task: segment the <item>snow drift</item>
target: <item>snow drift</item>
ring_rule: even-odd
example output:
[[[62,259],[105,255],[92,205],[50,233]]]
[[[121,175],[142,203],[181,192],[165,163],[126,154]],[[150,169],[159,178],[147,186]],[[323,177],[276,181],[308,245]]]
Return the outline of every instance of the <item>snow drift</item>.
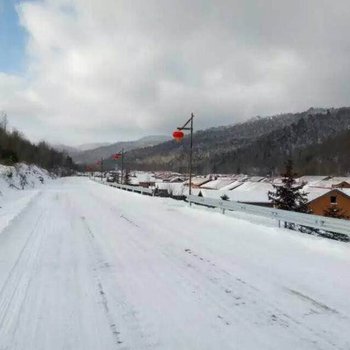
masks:
[[[33,197],[38,194],[40,187],[44,184],[52,180],[53,176],[47,171],[34,165],[28,165],[24,163],[19,163],[14,166],[10,166],[0,165],[0,232],[21,211],[25,208]]]

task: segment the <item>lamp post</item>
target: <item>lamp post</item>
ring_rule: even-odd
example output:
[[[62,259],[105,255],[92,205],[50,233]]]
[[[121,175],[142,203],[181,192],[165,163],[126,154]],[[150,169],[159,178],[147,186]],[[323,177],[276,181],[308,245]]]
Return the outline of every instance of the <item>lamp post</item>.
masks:
[[[124,155],[125,153],[123,148],[122,151],[113,155],[113,159],[116,160],[122,159],[121,160],[121,184],[123,184],[123,171],[124,163],[123,165],[124,161]]]
[[[123,174],[124,168],[123,170],[124,166],[124,149],[122,149],[121,154],[121,184],[123,184]]]
[[[190,143],[189,164],[189,195],[193,194],[192,193],[192,168],[193,148],[193,123],[194,115],[195,114],[191,113],[191,116],[187,121],[182,127],[178,127],[177,129],[178,130],[173,132],[173,136],[175,140],[179,142],[183,139],[184,135],[183,130],[187,130],[190,131]]]
[[[104,159],[102,157],[101,160],[97,161],[97,163],[95,164],[100,165],[101,179],[102,182],[103,178],[103,163]]]

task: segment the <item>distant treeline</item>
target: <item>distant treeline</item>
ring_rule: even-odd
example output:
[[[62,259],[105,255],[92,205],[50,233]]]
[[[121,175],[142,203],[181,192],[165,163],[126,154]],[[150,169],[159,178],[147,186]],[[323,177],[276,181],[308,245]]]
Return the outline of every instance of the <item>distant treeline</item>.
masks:
[[[46,142],[42,142],[35,144],[27,140],[22,133],[17,130],[9,130],[8,125],[7,116],[3,113],[0,117],[0,164],[11,165],[20,162],[24,162],[30,164],[34,164],[50,171],[61,174],[69,174],[76,167],[71,158],[67,154],[58,151],[49,146]]]

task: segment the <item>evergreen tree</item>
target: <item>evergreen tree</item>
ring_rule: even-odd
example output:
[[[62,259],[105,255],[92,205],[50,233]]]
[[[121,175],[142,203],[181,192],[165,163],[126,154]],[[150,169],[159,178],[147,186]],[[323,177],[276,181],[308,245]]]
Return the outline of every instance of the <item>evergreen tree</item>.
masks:
[[[229,200],[229,196],[227,194],[223,194],[220,198],[225,201],[228,201]]]
[[[1,147],[0,149],[0,158],[5,165],[12,165],[18,162],[18,157],[16,153],[12,150],[11,149],[7,149],[1,150]]]
[[[268,194],[269,199],[271,200],[274,207],[280,209],[308,213],[309,211],[307,203],[307,193],[301,191],[304,185],[305,184],[297,185],[295,179],[297,174],[293,171],[293,163],[290,158],[286,163],[285,172],[281,174],[282,178],[282,185],[273,185],[275,191],[270,191]]]

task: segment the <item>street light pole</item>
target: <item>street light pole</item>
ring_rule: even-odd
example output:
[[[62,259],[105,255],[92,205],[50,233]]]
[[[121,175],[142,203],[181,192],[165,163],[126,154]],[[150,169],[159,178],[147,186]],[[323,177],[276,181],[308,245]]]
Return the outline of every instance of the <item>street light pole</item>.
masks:
[[[193,123],[194,115],[192,112],[190,119],[181,127],[176,128],[180,131],[185,130],[189,130],[190,132],[190,144],[189,163],[189,195],[193,194],[192,193],[192,172],[193,164],[192,166],[193,160],[192,162],[193,156]],[[188,127],[189,123],[191,125]]]
[[[103,181],[103,159],[102,157],[100,163],[101,169],[100,167],[101,173],[101,181]]]
[[[121,154],[121,184],[123,184],[123,170],[124,154],[124,149],[122,149]]]
[[[193,120],[194,116],[192,112],[191,116],[190,131],[190,152],[189,169],[189,182],[190,180],[189,187],[189,195],[193,194],[192,193],[192,164],[193,146]]]

